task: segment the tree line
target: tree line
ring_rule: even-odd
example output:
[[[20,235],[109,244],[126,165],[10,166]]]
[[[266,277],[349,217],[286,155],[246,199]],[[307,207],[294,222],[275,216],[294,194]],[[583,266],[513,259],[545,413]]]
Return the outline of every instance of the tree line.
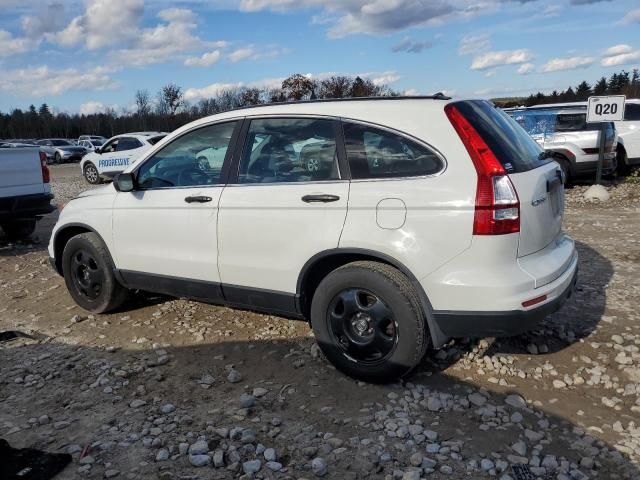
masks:
[[[589,96],[618,95],[626,95],[627,98],[636,98],[640,97],[640,73],[638,69],[634,69],[630,72],[623,70],[621,72],[613,73],[608,79],[604,76],[599,79],[592,85],[586,81],[580,82],[577,86],[573,87],[569,86],[565,91],[559,91],[555,90],[549,94],[538,92],[527,97],[519,97],[503,99],[495,99],[494,102],[501,107],[532,106],[541,104],[586,101]]]
[[[388,96],[396,96],[400,94],[385,85],[377,84],[366,78],[335,75],[323,80],[314,80],[300,74],[294,74],[284,80],[279,88],[236,87],[219,90],[214,96],[193,102],[187,101],[183,88],[173,83],[166,84],[154,96],[147,90],[136,90],[134,97],[135,106],[132,110],[119,112],[112,108],[106,108],[103,112],[87,114],[52,113],[48,104],[44,103],[38,108],[32,104],[27,110],[15,109],[8,113],[0,113],[0,139],[29,139],[54,137],[75,138],[84,134],[100,135],[108,137],[122,133],[137,131],[171,131],[198,118],[237,108],[278,102],[317,99]]]

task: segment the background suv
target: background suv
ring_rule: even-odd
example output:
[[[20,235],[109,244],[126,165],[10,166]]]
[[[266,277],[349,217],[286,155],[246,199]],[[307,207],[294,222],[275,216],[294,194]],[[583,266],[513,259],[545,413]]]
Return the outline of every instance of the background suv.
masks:
[[[451,337],[512,335],[529,329],[563,304],[575,285],[578,259],[573,241],[562,232],[564,193],[560,169],[517,123],[487,101],[454,101],[440,95],[430,98],[395,97],[269,105],[226,112],[187,124],[153,147],[109,185],[85,193],[65,205],[48,244],[52,263],[64,277],[70,294],[82,308],[103,313],[121,306],[132,290],[140,289],[310,320],[317,341],[328,359],[349,375],[371,381],[387,381],[407,373],[420,362],[429,346],[440,347]],[[198,160],[208,147],[225,156],[221,163]]]
[[[601,129],[601,123],[586,123],[586,110],[580,107],[558,106],[537,106],[521,109],[506,109],[507,113],[517,121],[534,139],[541,146],[552,155],[562,168],[567,181],[572,178],[596,173],[599,154],[599,133]],[[616,169],[617,164],[616,159],[617,133],[613,122],[606,122],[606,133],[605,155],[603,165],[603,174],[613,173]]]

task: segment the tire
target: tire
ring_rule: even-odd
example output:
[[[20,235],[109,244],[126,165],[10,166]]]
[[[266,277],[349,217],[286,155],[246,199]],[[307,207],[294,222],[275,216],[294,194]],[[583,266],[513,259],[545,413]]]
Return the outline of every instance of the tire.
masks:
[[[556,162],[560,165],[561,170],[562,170],[565,181],[565,185],[569,185],[571,182],[571,170],[569,161],[566,158],[562,157],[555,157]]]
[[[59,164],[63,163],[62,158],[59,152],[56,152],[54,156],[54,163]]]
[[[622,149],[618,149],[617,152],[616,159],[617,163],[616,168],[616,172],[617,176],[623,177],[629,175],[628,157],[626,152]]]
[[[106,245],[102,241],[97,234],[91,232],[77,235],[71,238],[64,247],[62,258],[62,266],[65,283],[70,294],[76,303],[84,309],[94,313],[104,313],[118,308],[126,301],[129,292],[119,284],[114,274],[114,265]]]
[[[20,219],[3,222],[0,226],[10,240],[20,240],[28,238],[35,230],[36,226],[36,218],[31,218],[29,219]]]
[[[101,183],[100,175],[97,169],[93,163],[87,162],[83,168],[83,174],[87,182],[94,185]]]
[[[409,373],[422,359],[431,341],[425,317],[417,293],[406,276],[389,265],[371,261],[358,261],[343,266],[328,274],[319,284],[312,299],[311,312],[311,325],[320,348],[328,359],[341,371],[354,378],[375,383],[384,383],[392,381]],[[353,304],[356,308],[354,316]]]

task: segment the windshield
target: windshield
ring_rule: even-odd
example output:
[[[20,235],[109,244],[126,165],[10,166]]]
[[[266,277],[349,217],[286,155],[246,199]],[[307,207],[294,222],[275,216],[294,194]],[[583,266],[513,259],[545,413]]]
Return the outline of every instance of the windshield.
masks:
[[[57,146],[72,146],[73,144],[68,141],[60,139],[53,139],[55,140],[51,140],[52,145]]]
[[[103,145],[104,143],[104,141],[100,140],[92,140],[91,143],[94,147]]]
[[[154,145],[164,138],[167,135],[159,135],[161,136],[157,136],[149,138],[146,140],[152,145]]]
[[[509,111],[508,114],[532,136],[550,136],[557,132],[564,132],[599,131],[602,124],[598,122],[586,123],[586,113],[580,112],[566,112],[555,110],[536,109],[534,110],[519,110]]]

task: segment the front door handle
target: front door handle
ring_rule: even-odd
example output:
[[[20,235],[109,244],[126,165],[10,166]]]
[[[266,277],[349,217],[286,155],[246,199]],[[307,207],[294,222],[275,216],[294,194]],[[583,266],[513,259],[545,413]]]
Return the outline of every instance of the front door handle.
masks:
[[[339,196],[330,194],[317,194],[313,195],[306,195],[301,198],[303,202],[308,203],[328,203],[337,201],[341,198]]]
[[[185,198],[185,202],[190,203],[205,203],[210,202],[212,201],[212,197],[204,196],[189,196]]]

